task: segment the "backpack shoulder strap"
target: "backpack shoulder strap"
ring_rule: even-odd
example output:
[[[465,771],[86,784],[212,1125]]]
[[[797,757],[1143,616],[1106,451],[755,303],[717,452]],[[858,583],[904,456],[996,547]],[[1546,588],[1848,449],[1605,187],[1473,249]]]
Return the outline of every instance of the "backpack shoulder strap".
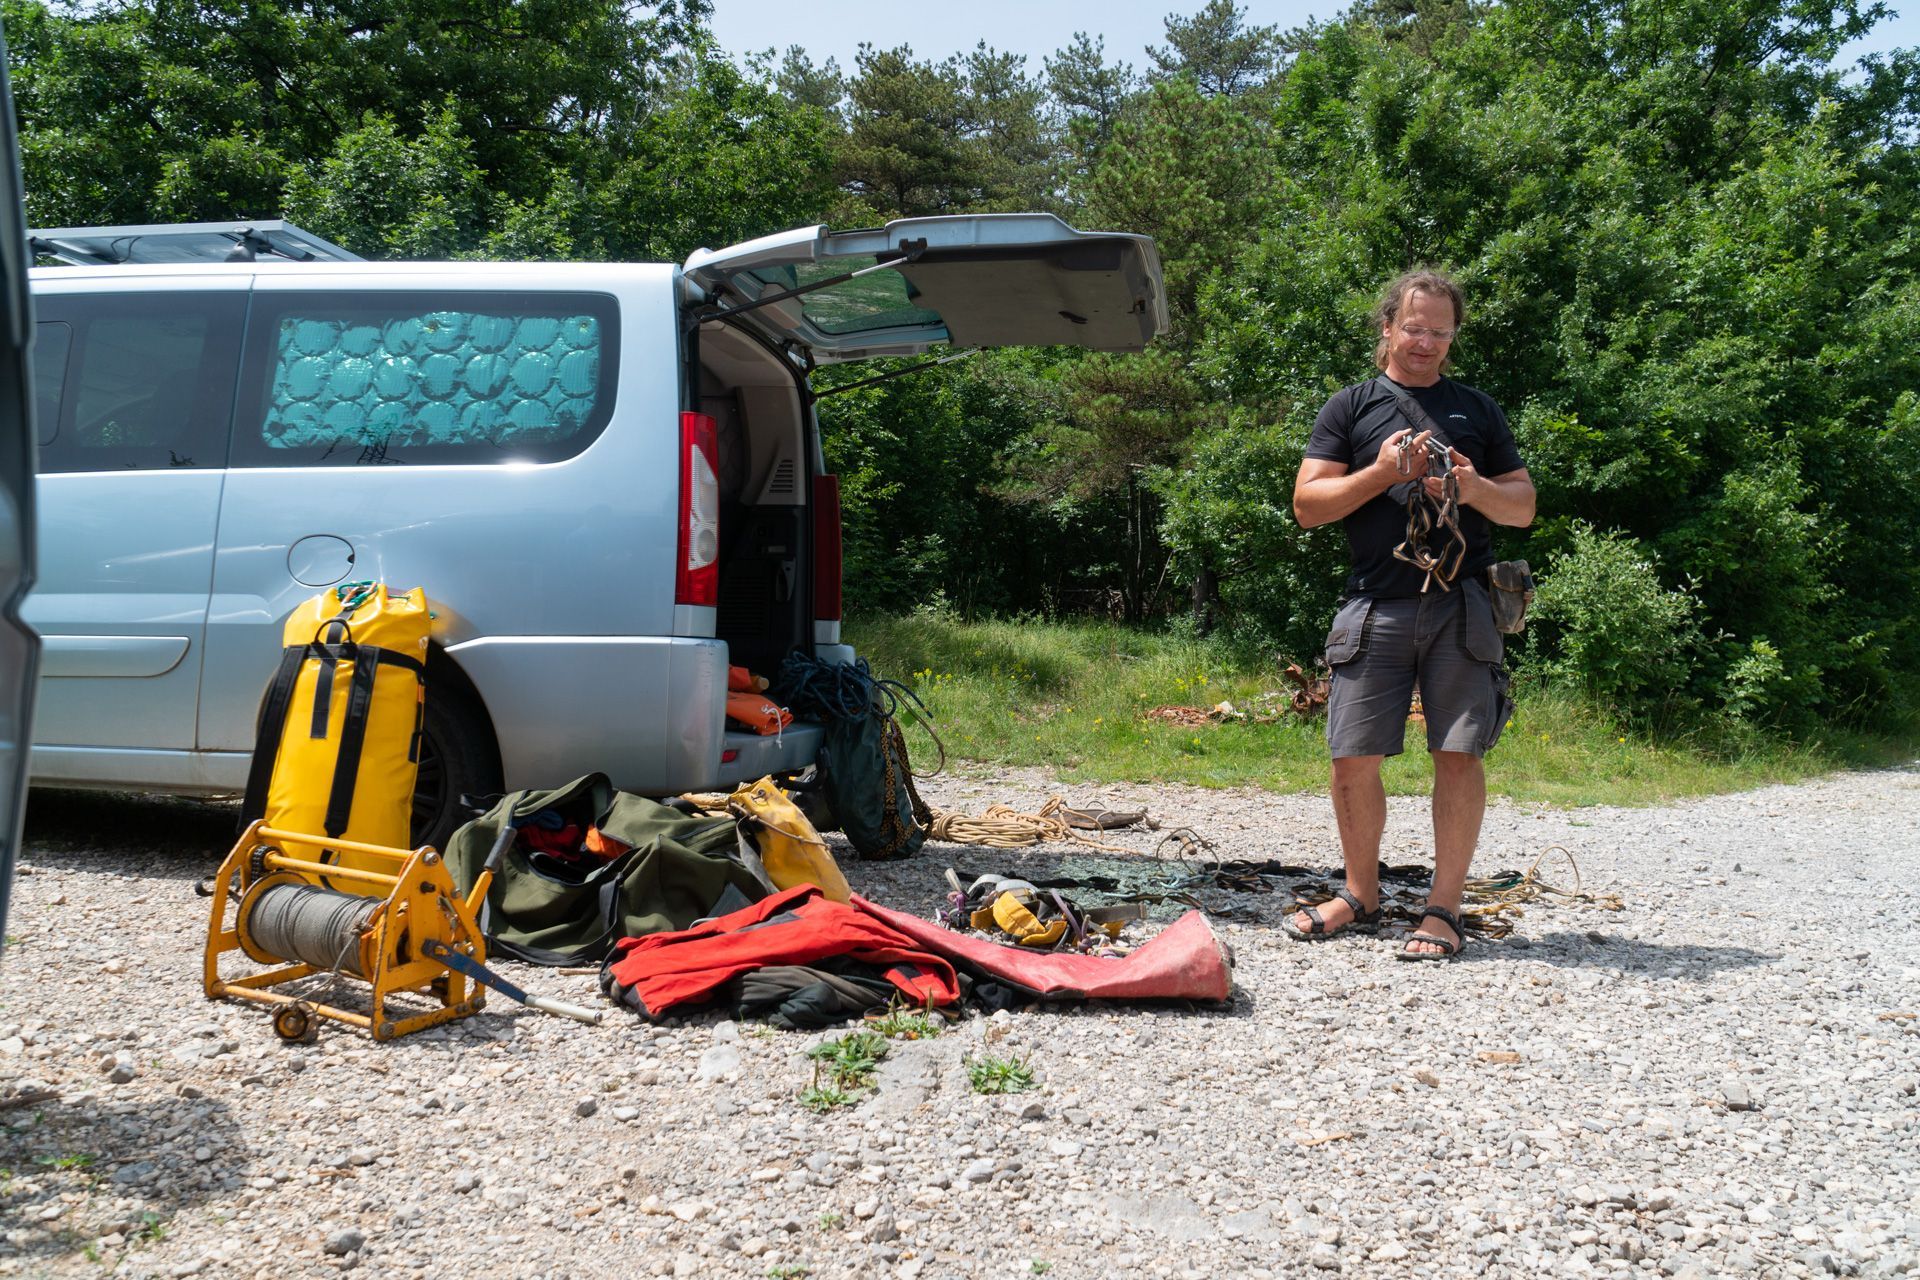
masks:
[[[1417,432],[1423,431],[1430,432],[1434,438],[1450,445],[1450,440],[1413,396],[1404,388],[1385,375],[1379,375],[1373,381],[1392,395],[1410,426]]]
[[[308,653],[307,646],[292,646],[283,650],[281,663],[271,684],[259,725],[241,812],[241,826],[265,815],[269,787],[294,689]]]

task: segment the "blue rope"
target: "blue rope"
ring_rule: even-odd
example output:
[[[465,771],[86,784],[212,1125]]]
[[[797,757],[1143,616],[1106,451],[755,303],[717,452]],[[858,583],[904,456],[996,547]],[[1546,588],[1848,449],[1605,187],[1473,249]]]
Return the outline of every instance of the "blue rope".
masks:
[[[777,701],[798,715],[816,719],[854,720],[872,715],[897,716],[902,699],[911,702],[922,718],[931,719],[924,704],[911,690],[898,681],[874,676],[867,660],[858,656],[852,664],[819,660],[796,650],[787,655],[773,689]]]

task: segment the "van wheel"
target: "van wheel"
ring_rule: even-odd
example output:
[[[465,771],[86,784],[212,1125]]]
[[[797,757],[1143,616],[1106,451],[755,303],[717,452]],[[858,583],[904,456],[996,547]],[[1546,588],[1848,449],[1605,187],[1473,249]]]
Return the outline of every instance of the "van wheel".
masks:
[[[444,850],[450,835],[473,815],[461,803],[461,796],[493,796],[503,791],[502,770],[490,721],[474,697],[450,679],[435,680],[430,669],[422,749],[412,807],[411,837],[414,848],[426,844]]]

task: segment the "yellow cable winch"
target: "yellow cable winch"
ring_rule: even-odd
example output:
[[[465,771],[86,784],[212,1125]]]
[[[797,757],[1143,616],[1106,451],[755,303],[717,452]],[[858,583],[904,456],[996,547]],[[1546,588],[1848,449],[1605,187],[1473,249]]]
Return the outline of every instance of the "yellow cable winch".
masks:
[[[515,829],[508,825],[468,895],[461,896],[439,852],[431,847],[406,850],[279,829],[255,820],[238,840],[214,879],[204,978],[208,998],[234,998],[274,1006],[274,1031],[289,1041],[310,1037],[318,1017],[364,1029],[380,1042],[471,1015],[484,1007],[483,983],[540,1010],[597,1024],[599,1012],[527,995],[485,968],[486,948],[476,916]],[[274,988],[331,973],[328,995],[347,976],[371,986],[369,1010],[360,1012]],[[218,958],[237,949],[259,964],[281,966],[241,977],[221,978]],[[356,855],[356,866],[311,861],[281,852],[288,844]]]

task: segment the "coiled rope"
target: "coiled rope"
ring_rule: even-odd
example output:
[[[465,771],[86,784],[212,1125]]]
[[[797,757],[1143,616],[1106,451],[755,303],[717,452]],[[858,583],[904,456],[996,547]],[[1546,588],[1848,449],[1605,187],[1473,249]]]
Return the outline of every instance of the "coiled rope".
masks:
[[[912,705],[914,721],[924,729],[938,751],[938,763],[930,772],[913,771],[913,777],[925,779],[939,775],[946,762],[944,743],[934,729],[931,714],[914,692],[898,680],[876,677],[865,657],[857,657],[853,663],[823,661],[796,650],[788,654],[768,695],[797,715],[815,719],[855,720],[874,714],[897,720],[903,701]]]
[[[266,889],[253,905],[243,927],[263,950],[280,958],[365,978],[360,968],[357,941],[385,899],[346,894],[310,885],[283,885]]]
[[[1135,850],[1105,843],[1083,834],[1069,825],[1064,815],[1068,808],[1060,796],[1049,798],[1037,814],[1022,813],[1005,804],[991,804],[983,814],[975,816],[933,809],[928,838],[940,842],[970,844],[996,848],[1021,848],[1047,842],[1071,842],[1104,852],[1129,853]]]

